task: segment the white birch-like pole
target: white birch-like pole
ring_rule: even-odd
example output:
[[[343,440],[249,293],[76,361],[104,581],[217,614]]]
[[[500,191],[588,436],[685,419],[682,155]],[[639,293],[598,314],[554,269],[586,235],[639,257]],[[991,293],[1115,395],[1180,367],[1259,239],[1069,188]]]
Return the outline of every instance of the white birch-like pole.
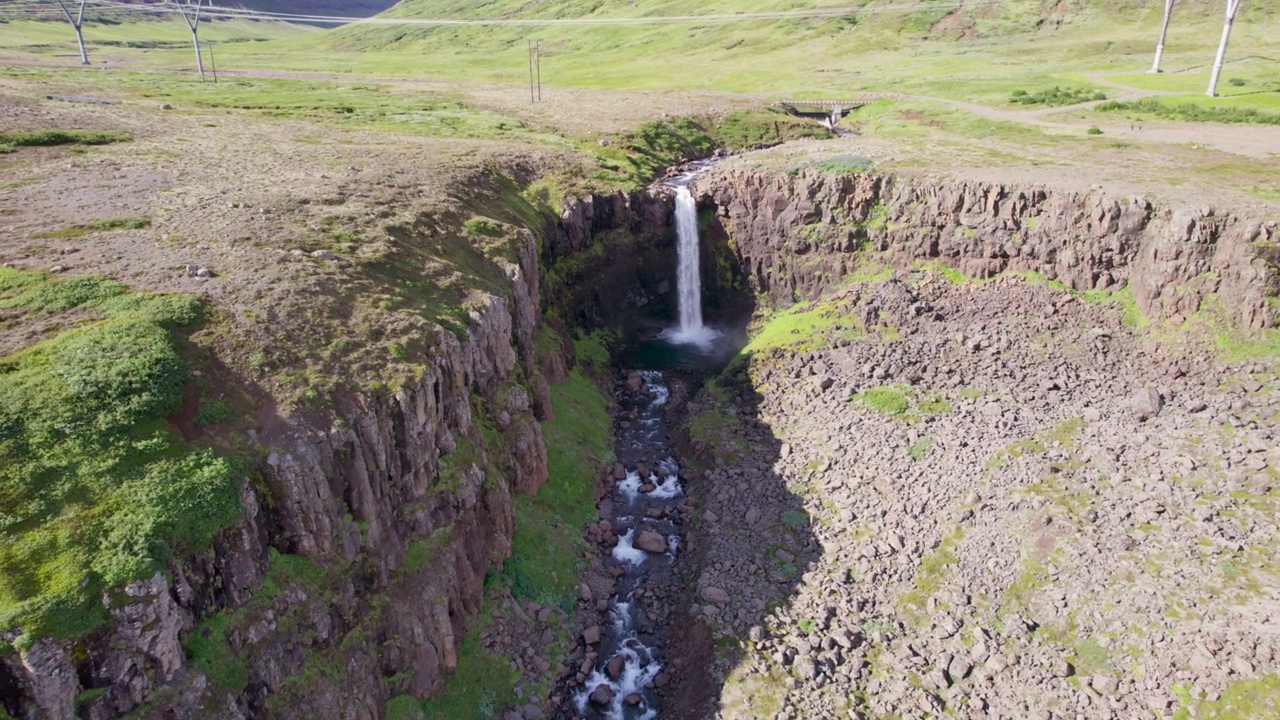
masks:
[[[56,0],[66,19],[74,28],[76,35],[82,64],[86,65],[90,64],[87,54],[87,51],[82,32],[83,22],[87,0],[81,0],[77,16],[73,17],[66,6],[63,0]]]
[[[1172,12],[1174,0],[1166,0],[1165,8],[1161,32],[1157,47],[1153,65],[1149,73],[1156,74],[1163,72],[1160,68]]]
[[[1227,0],[1226,18],[1220,44],[1217,53],[1208,89],[1206,94],[1211,97],[1217,97],[1217,87],[1227,48],[1234,19],[1242,0]]]
[[[203,60],[198,35],[200,16],[204,0],[171,0],[178,9],[189,28],[192,35],[193,44],[197,62],[198,75],[203,79],[204,75]],[[189,14],[188,10],[194,6],[194,14]]]

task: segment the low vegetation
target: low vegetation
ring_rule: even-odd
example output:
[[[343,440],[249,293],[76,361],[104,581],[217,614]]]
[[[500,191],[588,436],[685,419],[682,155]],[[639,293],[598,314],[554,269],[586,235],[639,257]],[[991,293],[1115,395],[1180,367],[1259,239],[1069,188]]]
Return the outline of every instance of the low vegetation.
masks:
[[[107,232],[148,229],[151,225],[151,219],[146,217],[119,217],[97,220],[81,224],[75,224],[58,230],[35,233],[31,237],[38,239],[69,239],[81,237],[98,232]]]
[[[95,146],[128,141],[131,137],[122,133],[80,130],[40,130],[38,131],[14,131],[0,132],[0,153],[12,152],[16,147],[43,147],[65,145]]]
[[[1165,119],[1193,122],[1208,122],[1245,124],[1280,125],[1280,114],[1246,107],[1208,106],[1182,102],[1178,103],[1167,103],[1151,97],[1128,102],[1111,101],[1099,105],[1094,109],[1099,112],[1121,112],[1145,114]]]
[[[1022,105],[1035,105],[1057,107],[1077,104],[1092,101],[1106,100],[1107,96],[1104,92],[1092,90],[1085,88],[1065,88],[1058,86],[1030,93],[1021,89],[1013,91],[1010,97],[1010,102]]]
[[[0,305],[44,316],[76,309],[96,318],[0,360],[0,628],[20,628],[19,646],[41,635],[68,638],[82,634],[104,619],[103,592],[161,569],[174,554],[198,548],[238,517],[238,473],[233,463],[209,452],[188,447],[164,418],[178,409],[189,371],[179,352],[177,330],[200,320],[200,306],[194,298],[131,293],[118,282],[86,277],[54,281],[40,274],[0,269]]]
[[[580,529],[595,518],[595,490],[599,470],[612,460],[612,425],[607,410],[607,400],[591,381],[575,370],[565,383],[552,388],[552,403],[555,419],[544,423],[542,429],[548,453],[548,480],[534,497],[515,496],[516,528],[512,543],[512,556],[506,561],[504,573],[515,596],[533,599],[541,604],[571,607],[576,591],[582,545]]]

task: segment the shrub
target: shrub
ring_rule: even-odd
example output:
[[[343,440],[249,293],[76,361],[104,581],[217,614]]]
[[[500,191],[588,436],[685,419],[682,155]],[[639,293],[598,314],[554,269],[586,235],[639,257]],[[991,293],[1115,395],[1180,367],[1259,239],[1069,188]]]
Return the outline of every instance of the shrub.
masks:
[[[33,285],[25,292],[15,297],[0,303],[0,307],[22,308],[47,312],[60,312],[83,305],[102,301],[125,293],[128,288],[122,283],[95,276],[80,276],[54,282],[46,282]]]
[[[122,133],[78,130],[42,130],[40,131],[18,131],[0,132],[0,146],[23,147],[70,145],[101,145],[131,140],[130,136]]]
[[[1151,97],[1129,102],[1120,102],[1114,101],[1103,103],[1094,109],[1099,112],[1130,112],[1147,113],[1166,119],[1195,122],[1210,122],[1252,124],[1280,125],[1280,113],[1270,113],[1251,108],[1212,106],[1203,106],[1191,103],[1164,103]]]
[[[845,155],[835,157],[816,163],[815,167],[823,171],[844,174],[860,174],[870,172],[873,167],[873,162],[868,158],[857,155]]]
[[[1016,90],[1011,93],[1010,102],[1016,104],[1027,105],[1062,106],[1106,99],[1106,94],[1101,91],[1096,91],[1085,88],[1063,88],[1055,85],[1052,89],[1041,90],[1034,93],[1029,93],[1025,90]]]
[[[239,516],[237,468],[208,451],[190,450],[162,418],[178,407],[187,373],[168,330],[150,319],[122,316],[67,332],[0,361],[0,630],[20,629],[18,646],[40,637],[72,638],[88,631],[105,618],[102,592],[163,568],[175,554],[195,550]],[[174,298],[151,296],[133,308],[176,306],[190,310]]]
[[[112,427],[130,424],[146,417],[160,417],[176,410],[180,401],[181,388],[187,374],[170,341],[167,331],[155,324],[131,320],[122,320],[93,326],[72,336],[60,344],[53,356],[50,368],[52,374],[61,379],[74,402],[91,403],[99,409],[99,422],[109,423]]]

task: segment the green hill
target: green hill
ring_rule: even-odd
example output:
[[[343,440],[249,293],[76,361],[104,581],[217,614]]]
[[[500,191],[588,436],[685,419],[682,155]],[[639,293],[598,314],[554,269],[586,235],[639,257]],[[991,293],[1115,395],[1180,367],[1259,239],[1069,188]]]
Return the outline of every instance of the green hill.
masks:
[[[296,62],[306,63],[326,53],[336,69],[369,69],[406,74],[516,82],[527,76],[526,43],[533,38],[543,41],[543,78],[555,84],[635,88],[701,88],[748,92],[846,93],[857,90],[894,90],[972,98],[974,78],[1025,74],[1011,88],[1002,83],[991,91],[1003,97],[1018,86],[1085,72],[1139,68],[1154,48],[1163,5],[1159,0],[778,0],[710,0],[695,8],[676,1],[580,0],[529,2],[522,0],[405,0],[379,17],[409,19],[518,20],[649,18],[676,15],[738,14],[855,7],[849,14],[836,17],[663,24],[443,26],[354,24],[298,41]],[[1220,2],[1184,0],[1178,4],[1167,55],[1171,63],[1209,63],[1221,24]],[[1266,28],[1274,28],[1276,10],[1265,3],[1246,3],[1237,23],[1233,56],[1273,55],[1280,47]],[[1035,70],[1020,72],[1032,55]]]

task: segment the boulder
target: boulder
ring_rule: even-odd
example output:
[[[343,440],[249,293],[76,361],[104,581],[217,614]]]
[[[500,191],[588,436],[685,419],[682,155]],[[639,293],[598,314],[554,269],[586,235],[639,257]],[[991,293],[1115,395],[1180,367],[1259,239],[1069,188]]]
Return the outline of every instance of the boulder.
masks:
[[[589,694],[589,701],[596,706],[605,707],[609,706],[612,702],[615,695],[614,690],[607,684],[601,683]]]
[[[727,605],[730,599],[726,591],[720,588],[714,587],[707,587],[702,589],[701,596],[705,601],[719,605]]]
[[[668,547],[666,537],[659,533],[649,530],[641,530],[635,544],[636,547],[647,552],[657,554],[665,553]]]

